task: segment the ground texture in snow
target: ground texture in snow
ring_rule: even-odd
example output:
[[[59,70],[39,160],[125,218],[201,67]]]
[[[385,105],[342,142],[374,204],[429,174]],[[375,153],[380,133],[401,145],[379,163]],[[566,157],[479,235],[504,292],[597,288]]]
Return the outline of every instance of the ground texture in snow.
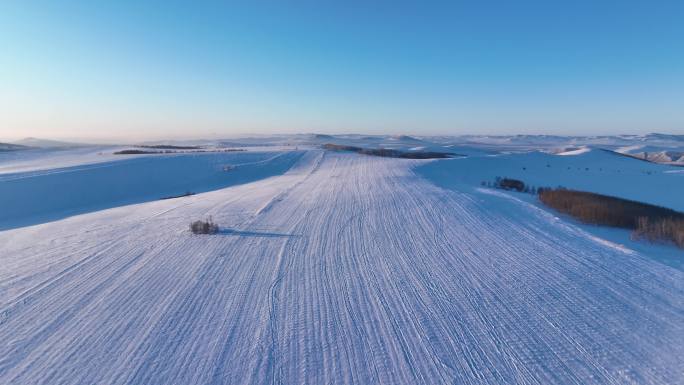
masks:
[[[121,157],[116,161],[37,171],[6,174],[0,174],[0,201],[13,203],[0,210],[0,230],[36,224],[63,218],[72,215],[130,204],[156,200],[166,197],[182,195],[188,192],[199,193],[257,180],[267,177],[284,173],[295,163],[302,153],[297,151],[283,152],[246,152],[237,152],[151,156],[147,157]]]
[[[178,200],[160,201],[106,210],[0,234],[0,384],[331,384],[336,383],[383,384],[675,384],[684,382],[684,273],[643,256],[613,247],[535,207],[494,195],[438,187],[414,172],[415,166],[426,162],[311,151],[284,175]],[[218,236],[192,236],[187,230],[189,220],[211,215],[225,228]]]
[[[462,189],[474,186],[480,186],[482,182],[493,182],[497,176],[519,179],[532,186],[554,188],[562,186],[567,188],[615,196],[662,206],[684,212],[684,200],[681,193],[684,186],[684,168],[653,163],[601,150],[591,150],[572,155],[554,155],[536,151],[512,154],[501,154],[493,156],[477,156],[429,163],[419,169],[420,173],[443,187]]]
[[[31,148],[19,151],[0,152],[0,175],[4,174],[36,171],[50,169],[80,166],[86,164],[93,164],[121,160],[123,156],[112,154],[116,151],[124,148],[112,146],[84,146],[75,148],[52,148],[48,149],[38,148]]]

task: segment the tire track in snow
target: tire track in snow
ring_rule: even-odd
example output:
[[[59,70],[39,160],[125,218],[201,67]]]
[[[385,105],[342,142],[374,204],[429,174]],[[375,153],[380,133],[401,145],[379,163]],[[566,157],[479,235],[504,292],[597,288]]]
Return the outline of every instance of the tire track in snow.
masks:
[[[412,167],[422,162],[336,153],[314,153],[304,157],[298,167],[284,175],[175,202],[155,202],[86,217],[101,218],[90,235],[79,234],[78,219],[43,225],[55,231],[54,239],[70,239],[53,249],[47,240],[32,248],[15,247],[11,255],[0,255],[13,267],[14,276],[2,275],[2,285],[22,291],[11,299],[28,299],[0,327],[0,383],[223,384],[299,383],[458,384],[671,384],[684,382],[684,279],[682,273],[636,254],[627,254],[601,244],[519,202],[440,189],[414,174]],[[242,231],[205,237],[186,234],[187,219],[211,214],[224,226]],[[121,211],[136,213],[113,220]],[[111,240],[100,246],[92,237]]]

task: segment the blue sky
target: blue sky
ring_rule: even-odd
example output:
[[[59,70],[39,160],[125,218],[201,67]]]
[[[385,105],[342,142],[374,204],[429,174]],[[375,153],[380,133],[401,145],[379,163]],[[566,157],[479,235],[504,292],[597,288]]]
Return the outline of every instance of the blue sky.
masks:
[[[358,1],[240,2],[165,2],[8,1],[0,3],[0,139],[33,136],[60,138],[161,138],[284,132],[455,134],[487,133],[595,134],[660,132],[684,133],[684,1],[649,1],[535,1],[367,2]]]

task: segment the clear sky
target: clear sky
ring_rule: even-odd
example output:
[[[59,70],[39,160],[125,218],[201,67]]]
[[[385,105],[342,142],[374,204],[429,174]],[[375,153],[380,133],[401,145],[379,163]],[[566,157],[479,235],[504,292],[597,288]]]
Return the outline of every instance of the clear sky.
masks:
[[[42,137],[57,138],[146,138],[223,136],[250,133],[328,132],[439,134],[487,133],[601,134],[661,132],[684,133],[684,0],[600,0],[412,1],[210,1],[50,1],[8,0],[0,2],[0,138]]]

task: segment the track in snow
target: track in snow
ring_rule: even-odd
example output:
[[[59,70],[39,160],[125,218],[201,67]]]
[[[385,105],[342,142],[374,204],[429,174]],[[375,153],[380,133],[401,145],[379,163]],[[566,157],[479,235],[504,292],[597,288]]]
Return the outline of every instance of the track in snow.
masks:
[[[684,275],[679,271],[606,246],[524,205],[496,198],[443,190],[412,173],[413,161],[311,151],[290,173],[249,184],[177,200],[148,203],[79,216],[58,222],[0,233],[0,383],[25,384],[298,384],[302,383],[467,384],[618,384],[635,383],[672,384],[684,382]],[[186,230],[188,221],[207,215],[233,230],[214,236],[192,236]]]

